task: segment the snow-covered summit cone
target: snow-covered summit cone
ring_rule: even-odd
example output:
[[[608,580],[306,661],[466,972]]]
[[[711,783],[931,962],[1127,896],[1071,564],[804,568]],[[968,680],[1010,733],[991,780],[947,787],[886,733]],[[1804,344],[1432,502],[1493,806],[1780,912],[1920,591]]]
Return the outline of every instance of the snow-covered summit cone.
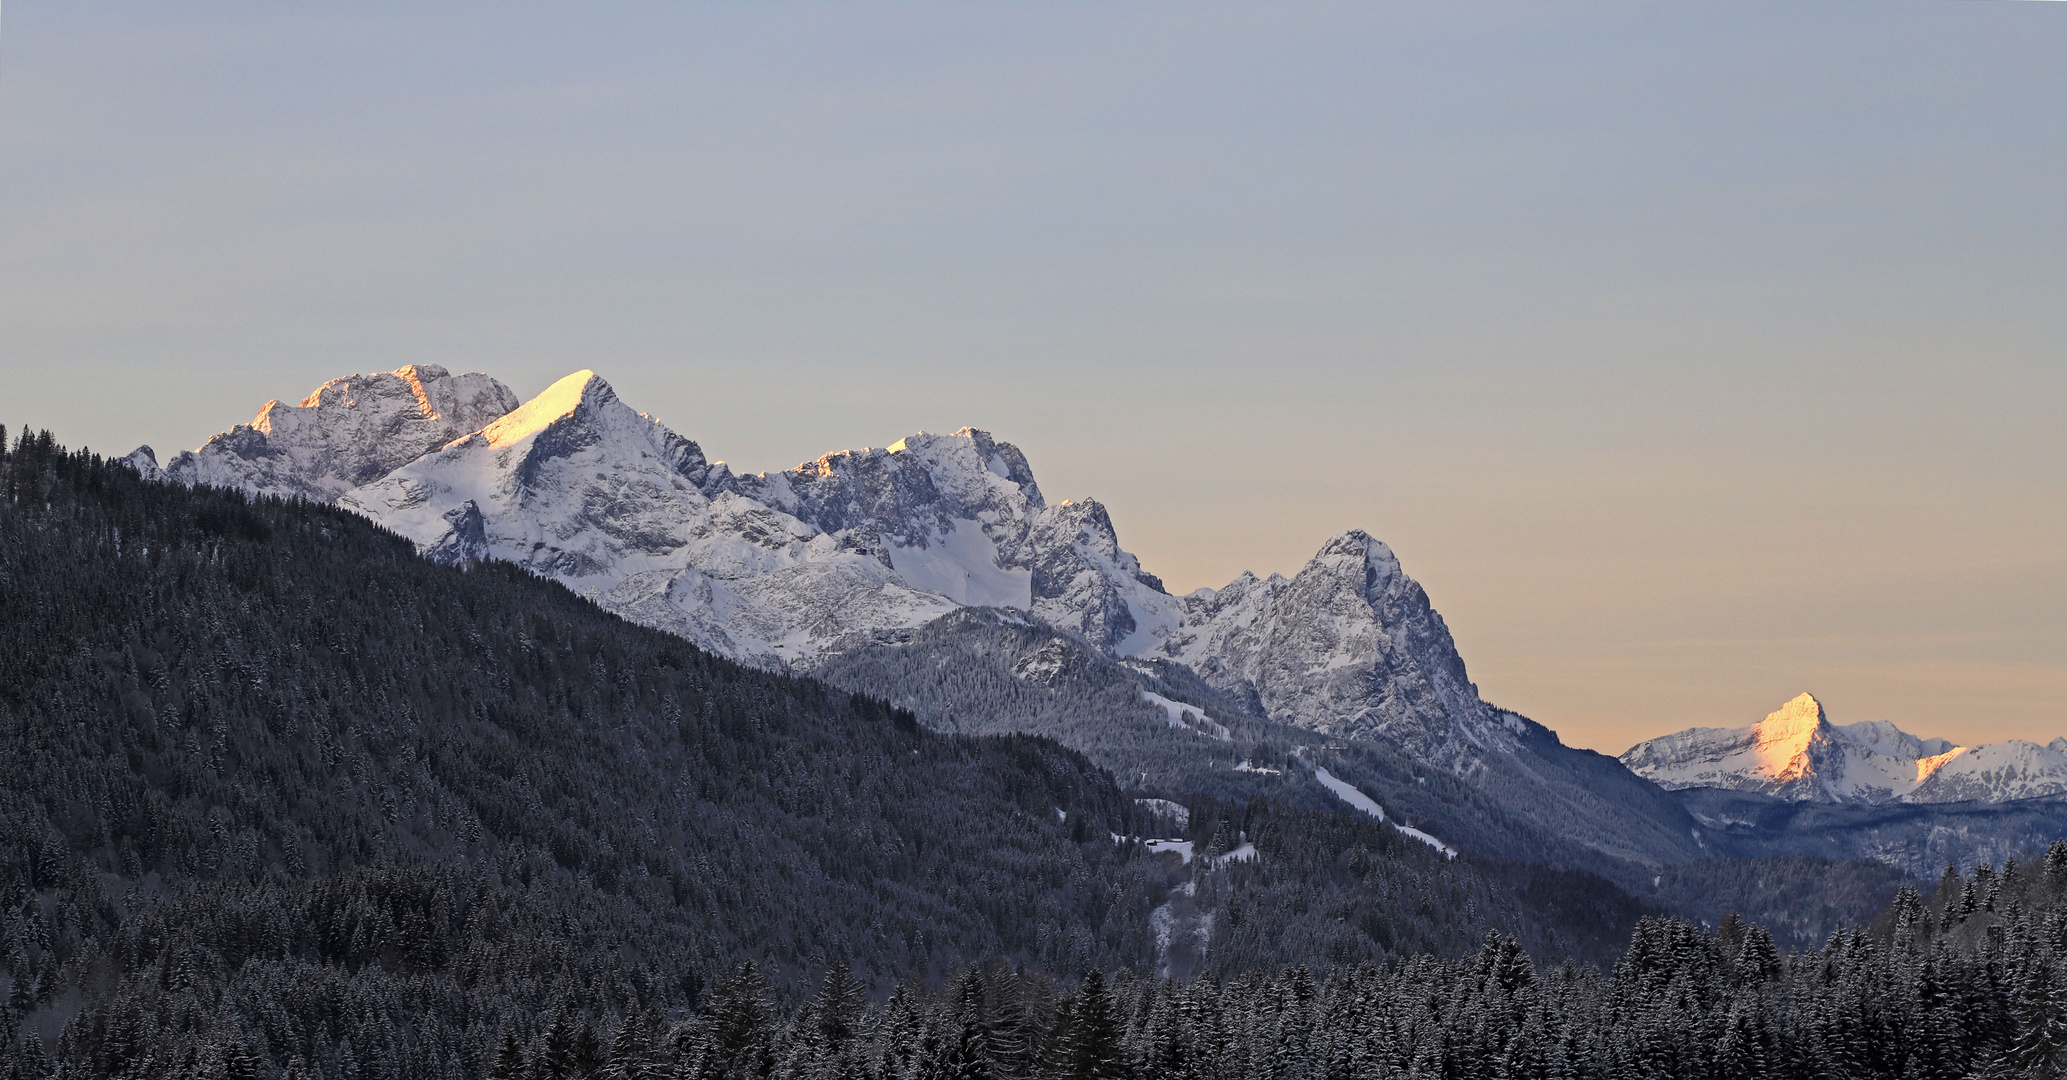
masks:
[[[742,493],[726,466],[708,462],[698,445],[624,404],[602,378],[584,370],[561,380],[494,423],[353,492],[339,502],[409,537],[434,558],[499,558],[559,580],[620,615],[682,635],[726,656],[755,661],[805,661],[841,635],[915,626],[955,607],[947,598],[905,584],[875,552],[843,546],[841,539]]]
[[[1886,720],[1840,725],[1830,722],[1820,702],[1805,692],[1756,724],[1743,728],[1695,728],[1640,743],[1621,756],[1624,764],[1670,789],[1705,787],[1761,792],[1796,801],[1839,802],[1901,802],[1994,801],[2067,793],[2067,738],[2045,745],[2020,740],[1975,747],[1956,746],[1944,739],[1923,739],[1907,734]]]
[[[199,483],[240,488],[254,494],[297,496],[327,503],[459,436],[475,431],[516,407],[517,399],[502,383],[482,373],[455,375],[436,365],[411,365],[386,373],[350,376],[328,381],[296,406],[270,400],[251,422],[212,437],[197,450],[181,453],[163,465],[158,477],[189,485]],[[146,446],[128,458],[148,478],[143,461],[153,458]]]

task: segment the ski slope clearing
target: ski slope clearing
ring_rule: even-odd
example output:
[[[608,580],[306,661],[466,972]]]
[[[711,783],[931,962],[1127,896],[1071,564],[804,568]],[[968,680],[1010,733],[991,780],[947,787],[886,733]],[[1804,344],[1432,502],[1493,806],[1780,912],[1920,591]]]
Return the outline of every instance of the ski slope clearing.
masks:
[[[1232,739],[1229,729],[1208,717],[1199,707],[1178,701],[1144,690],[1142,694],[1143,699],[1162,708],[1167,715],[1168,723],[1173,727],[1189,729],[1207,737],[1226,742]]]
[[[1382,807],[1352,785],[1334,776],[1325,768],[1315,767],[1315,779],[1350,806],[1381,821],[1388,820]],[[1426,832],[1393,822],[1393,827],[1405,835],[1428,845],[1439,851],[1447,858],[1454,858],[1457,853],[1455,849]]]

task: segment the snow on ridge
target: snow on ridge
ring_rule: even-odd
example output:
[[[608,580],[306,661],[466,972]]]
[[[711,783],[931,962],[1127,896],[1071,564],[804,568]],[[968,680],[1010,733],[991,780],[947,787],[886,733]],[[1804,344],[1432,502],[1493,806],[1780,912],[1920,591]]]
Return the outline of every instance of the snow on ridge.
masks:
[[[1138,798],[1133,801],[1152,813],[1172,818],[1178,822],[1180,827],[1188,827],[1190,818],[1189,808],[1174,801],[1158,798]]]
[[[491,447],[504,447],[536,434],[557,421],[573,415],[584,406],[594,408],[615,398],[614,391],[593,371],[585,369],[560,379],[536,396],[482,429],[480,433]]]
[[[1388,820],[1382,807],[1354,786],[1335,777],[1326,768],[1318,767],[1315,770],[1315,779],[1350,806],[1367,814],[1382,822]]]

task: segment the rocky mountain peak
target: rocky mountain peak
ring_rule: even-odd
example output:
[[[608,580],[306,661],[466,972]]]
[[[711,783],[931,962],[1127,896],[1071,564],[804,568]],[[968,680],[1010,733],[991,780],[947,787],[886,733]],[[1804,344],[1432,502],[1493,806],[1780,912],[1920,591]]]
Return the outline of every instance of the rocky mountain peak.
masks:
[[[188,485],[201,483],[240,488],[250,493],[301,497],[328,502],[508,413],[519,403],[506,386],[482,373],[453,375],[440,366],[410,365],[391,372],[355,375],[328,381],[293,406],[270,400],[250,422],[212,437],[198,449],[183,453],[162,465],[162,477]]]
[[[1352,529],[1335,534],[1309,562],[1303,574],[1338,575],[1346,581],[1361,580],[1361,592],[1375,600],[1402,584],[1413,585],[1402,571],[1400,562],[1390,547],[1361,529]]]
[[[1816,763],[1811,757],[1811,751],[1829,743],[1833,735],[1823,707],[1811,694],[1803,693],[1792,699],[1754,726],[1753,739],[1761,762],[1760,769],[1782,783],[1812,778],[1816,771]]]
[[[734,487],[741,493],[796,515],[831,533],[869,524],[904,545],[928,546],[927,535],[950,529],[955,521],[975,522],[997,542],[1014,542],[1046,503],[1022,452],[978,429],[965,428],[950,436],[919,432],[880,448],[831,453],[782,473],[740,477]]]
[[[1758,725],[1761,732],[1776,738],[1790,738],[1803,731],[1812,731],[1828,725],[1826,713],[1821,703],[1811,694],[1804,692],[1784,704],[1777,710],[1767,715]]]

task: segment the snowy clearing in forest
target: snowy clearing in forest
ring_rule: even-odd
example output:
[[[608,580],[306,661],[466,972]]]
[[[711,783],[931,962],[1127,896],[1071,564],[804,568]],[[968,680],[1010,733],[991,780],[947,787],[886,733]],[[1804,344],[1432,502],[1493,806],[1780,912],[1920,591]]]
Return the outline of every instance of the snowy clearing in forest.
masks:
[[[1199,734],[1224,742],[1231,741],[1231,733],[1226,727],[1213,720],[1199,707],[1171,699],[1143,689],[1142,694],[1143,699],[1163,709],[1171,726],[1195,731]]]
[[[1382,807],[1354,786],[1334,776],[1325,768],[1315,767],[1315,779],[1344,802],[1382,822],[1387,821],[1387,817]],[[1402,824],[1393,823],[1395,829],[1407,836],[1435,848],[1447,858],[1455,858],[1456,850],[1428,833]]]

